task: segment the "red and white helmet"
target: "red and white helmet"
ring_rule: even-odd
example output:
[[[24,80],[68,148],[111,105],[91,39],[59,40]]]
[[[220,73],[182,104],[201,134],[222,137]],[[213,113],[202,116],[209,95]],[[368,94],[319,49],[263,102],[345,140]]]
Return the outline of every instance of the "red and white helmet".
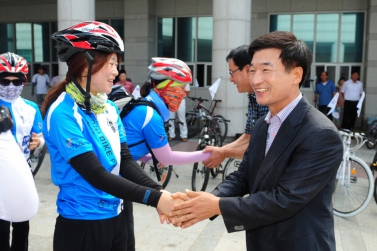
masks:
[[[13,76],[17,77],[23,81],[25,82],[27,81],[28,65],[26,60],[22,57],[16,54],[9,52],[0,55],[0,78],[8,77],[9,76]]]
[[[88,21],[84,22],[81,22],[61,31],[55,32],[51,37],[58,42],[57,46],[58,50],[58,56],[61,62],[67,62],[72,56],[78,52],[84,52],[87,50],[98,50],[106,52],[123,53],[124,51],[124,44],[122,39],[116,31],[110,26],[104,23],[96,21]]]
[[[149,71],[149,75],[152,79],[157,80],[171,79],[172,80],[183,84],[187,84],[192,82],[192,74],[190,69],[187,64],[182,61],[178,59],[172,58],[154,57],[150,66],[148,67]]]

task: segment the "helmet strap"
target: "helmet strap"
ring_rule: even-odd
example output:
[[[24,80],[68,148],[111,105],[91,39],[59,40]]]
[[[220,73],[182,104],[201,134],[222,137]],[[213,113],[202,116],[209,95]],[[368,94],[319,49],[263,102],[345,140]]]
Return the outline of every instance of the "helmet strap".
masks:
[[[86,109],[86,113],[88,113],[88,115],[91,111],[90,99],[91,97],[90,93],[91,75],[93,64],[94,59],[93,58],[88,51],[85,51],[84,54],[85,58],[88,60],[89,64],[87,78],[86,91],[87,92],[83,93],[85,98],[84,104]]]

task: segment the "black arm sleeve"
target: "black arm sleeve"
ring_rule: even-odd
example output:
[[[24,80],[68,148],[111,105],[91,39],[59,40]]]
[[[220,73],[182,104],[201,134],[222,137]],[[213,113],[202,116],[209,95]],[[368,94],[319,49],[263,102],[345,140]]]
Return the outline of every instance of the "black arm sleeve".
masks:
[[[151,206],[156,207],[161,196],[161,192],[157,189],[149,188],[136,184],[131,181],[113,174],[105,170],[99,160],[93,152],[87,152],[74,157],[70,161],[71,166],[93,186],[98,189],[104,191],[117,197],[129,201],[146,204]],[[131,172],[126,176],[141,175],[137,172]],[[135,180],[139,180],[136,177]]]
[[[139,184],[143,186],[153,188],[157,190],[161,190],[164,188],[151,179],[149,175],[145,173],[145,172],[134,160],[130,152],[126,143],[122,143],[121,146],[121,159],[120,174],[125,178],[133,182],[134,183]]]

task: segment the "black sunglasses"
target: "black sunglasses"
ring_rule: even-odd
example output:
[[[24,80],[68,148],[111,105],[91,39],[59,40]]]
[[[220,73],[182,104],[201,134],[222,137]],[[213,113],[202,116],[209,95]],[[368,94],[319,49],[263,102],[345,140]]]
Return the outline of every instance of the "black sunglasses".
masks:
[[[9,83],[13,83],[14,86],[20,86],[24,84],[25,83],[21,80],[16,79],[16,80],[1,79],[0,81],[0,85],[5,86],[7,86],[11,84]]]

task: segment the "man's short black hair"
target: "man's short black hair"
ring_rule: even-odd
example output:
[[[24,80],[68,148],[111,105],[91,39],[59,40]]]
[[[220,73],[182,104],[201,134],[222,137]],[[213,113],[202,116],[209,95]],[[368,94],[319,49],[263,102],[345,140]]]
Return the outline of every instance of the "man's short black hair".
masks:
[[[306,44],[302,41],[297,39],[293,33],[285,31],[275,31],[263,35],[254,40],[250,45],[248,51],[251,58],[252,59],[255,52],[265,49],[275,48],[282,50],[280,56],[281,61],[285,68],[286,72],[290,72],[293,68],[297,67],[301,67],[303,69],[303,73],[301,81],[299,87],[304,83],[308,75],[312,61],[312,53]]]
[[[230,51],[226,58],[227,63],[230,59],[232,59],[235,65],[241,70],[247,65],[250,64],[251,60],[251,59],[248,53],[248,46],[246,45],[242,45]]]
[[[121,69],[119,72],[119,75],[123,73],[126,74],[126,70],[125,69]]]

